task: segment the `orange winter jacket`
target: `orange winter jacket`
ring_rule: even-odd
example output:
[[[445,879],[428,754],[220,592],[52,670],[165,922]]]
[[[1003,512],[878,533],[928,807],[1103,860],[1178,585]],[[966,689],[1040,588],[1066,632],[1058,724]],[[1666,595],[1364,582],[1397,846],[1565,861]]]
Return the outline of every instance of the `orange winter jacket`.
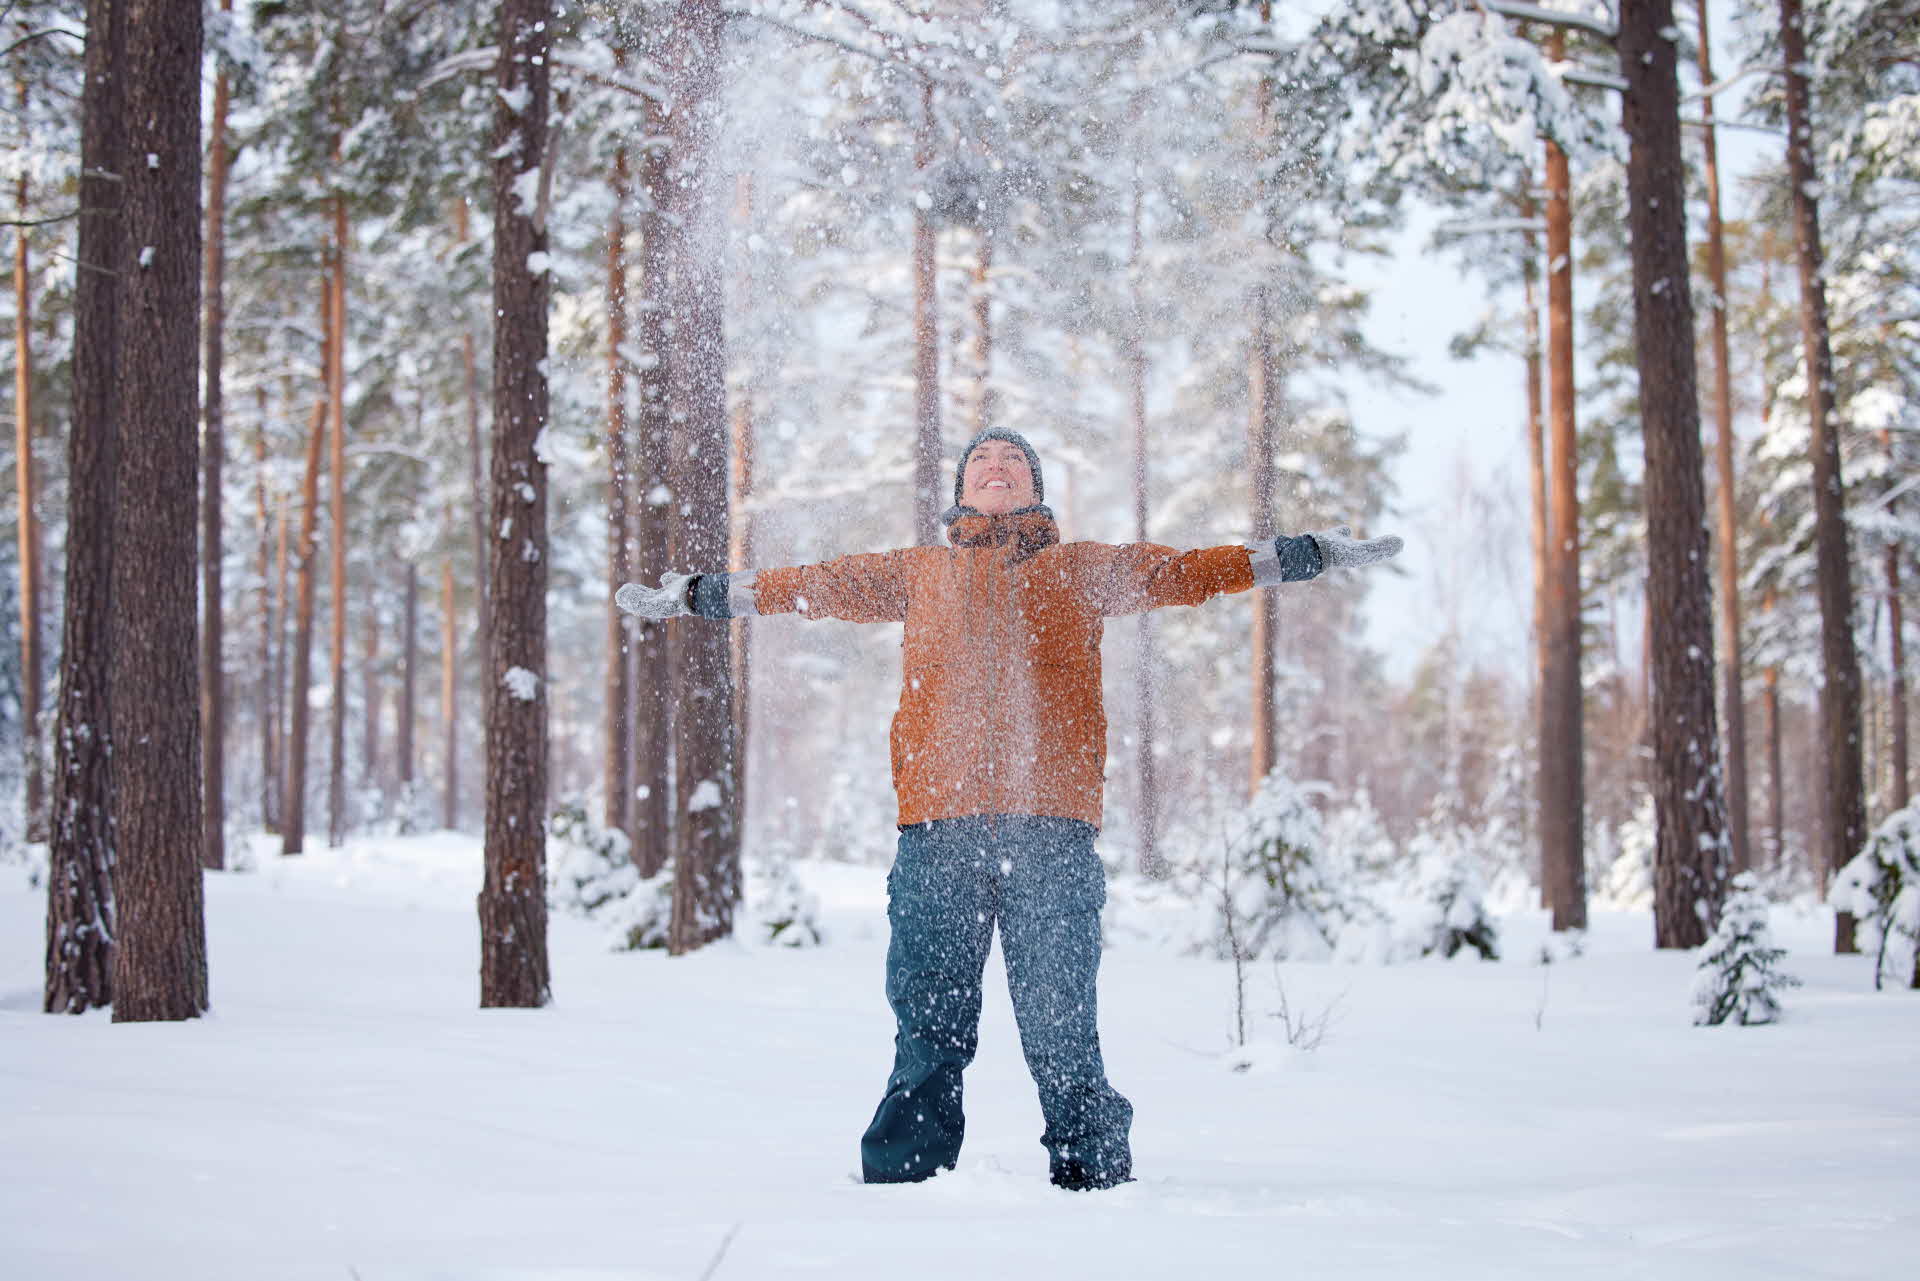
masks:
[[[1099,649],[1104,619],[1168,605],[1192,605],[1255,585],[1248,548],[1228,545],[1183,553],[1153,544],[1059,543],[1052,519],[1041,510],[998,517],[964,515],[949,528],[953,547],[921,547],[842,557],[821,564],[756,572],[752,588],[757,611],[861,622],[904,621],[901,697],[889,737],[899,825],[988,813],[1070,817],[1100,826],[1106,739]]]

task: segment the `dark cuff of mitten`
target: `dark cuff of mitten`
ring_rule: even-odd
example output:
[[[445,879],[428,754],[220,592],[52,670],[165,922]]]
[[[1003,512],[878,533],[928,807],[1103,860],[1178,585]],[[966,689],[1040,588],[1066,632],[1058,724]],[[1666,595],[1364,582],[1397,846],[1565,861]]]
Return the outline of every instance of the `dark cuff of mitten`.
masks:
[[[1282,572],[1281,582],[1295,582],[1309,580],[1318,576],[1323,571],[1323,560],[1317,541],[1309,534],[1293,537],[1279,537],[1274,541]]]
[[[729,600],[729,573],[705,573],[693,578],[689,595],[690,608],[695,615],[711,619],[729,619],[733,616]]]

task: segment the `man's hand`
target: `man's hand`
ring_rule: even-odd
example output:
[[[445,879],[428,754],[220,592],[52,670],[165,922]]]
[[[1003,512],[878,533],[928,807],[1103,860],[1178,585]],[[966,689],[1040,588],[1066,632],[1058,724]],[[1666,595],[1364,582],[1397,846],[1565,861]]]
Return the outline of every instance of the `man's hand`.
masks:
[[[1321,553],[1323,572],[1338,569],[1363,567],[1391,559],[1404,548],[1404,540],[1397,536],[1388,536],[1367,540],[1354,540],[1350,526],[1341,526],[1327,531],[1316,531],[1311,534]]]
[[[624,612],[648,619],[660,620],[692,614],[688,604],[688,586],[696,575],[672,573],[662,575],[661,585],[656,589],[636,583],[627,583],[619,588],[614,598],[616,606]]]

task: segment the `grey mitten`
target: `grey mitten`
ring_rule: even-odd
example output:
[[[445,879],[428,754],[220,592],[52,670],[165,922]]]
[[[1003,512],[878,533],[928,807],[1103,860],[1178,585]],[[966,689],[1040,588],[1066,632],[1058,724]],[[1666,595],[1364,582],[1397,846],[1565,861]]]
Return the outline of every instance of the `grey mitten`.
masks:
[[[667,573],[662,576],[661,584],[657,589],[636,583],[627,583],[619,588],[614,599],[618,608],[627,613],[646,618],[659,620],[692,614],[688,601],[689,585],[696,576],[692,574]]]
[[[1368,540],[1354,540],[1350,526],[1342,526],[1326,531],[1315,531],[1311,535],[1321,554],[1323,571],[1367,566],[1390,559],[1398,554],[1405,546],[1402,538],[1390,535]]]

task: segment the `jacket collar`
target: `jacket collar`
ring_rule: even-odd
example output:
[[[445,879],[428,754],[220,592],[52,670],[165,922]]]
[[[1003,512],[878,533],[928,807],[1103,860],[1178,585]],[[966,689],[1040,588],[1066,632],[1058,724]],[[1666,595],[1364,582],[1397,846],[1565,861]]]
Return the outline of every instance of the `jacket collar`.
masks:
[[[1015,549],[1014,561],[1023,560],[1059,542],[1058,528],[1051,510],[1041,503],[1000,515],[988,516],[969,506],[953,506],[943,514],[950,543],[956,547],[970,548],[1012,545]]]

